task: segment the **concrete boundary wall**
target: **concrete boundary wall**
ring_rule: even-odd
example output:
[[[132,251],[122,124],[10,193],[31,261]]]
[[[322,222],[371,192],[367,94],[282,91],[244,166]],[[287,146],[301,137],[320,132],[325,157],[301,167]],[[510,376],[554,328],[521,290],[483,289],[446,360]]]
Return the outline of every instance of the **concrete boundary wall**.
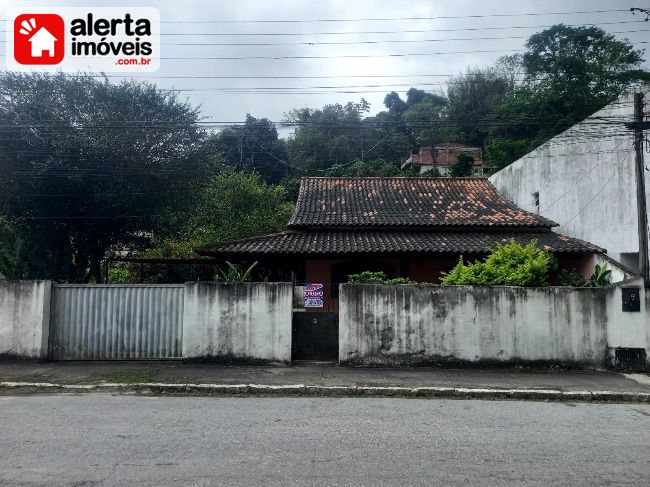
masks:
[[[391,286],[348,284],[340,286],[339,360],[343,363],[405,365],[423,363],[452,363],[456,362],[497,363],[529,362],[598,367],[610,365],[612,349],[617,346],[646,348],[650,347],[650,326],[647,321],[650,299],[639,282],[631,281],[622,286],[638,286],[642,295],[641,312],[622,312],[621,286],[595,289],[558,287],[538,288],[450,286]]]
[[[183,359],[190,359],[280,362],[289,362],[291,358],[291,335],[293,283],[255,283],[225,284],[208,282],[186,283],[183,328]]]
[[[47,358],[49,327],[51,281],[0,281],[0,357],[36,359],[43,359]]]

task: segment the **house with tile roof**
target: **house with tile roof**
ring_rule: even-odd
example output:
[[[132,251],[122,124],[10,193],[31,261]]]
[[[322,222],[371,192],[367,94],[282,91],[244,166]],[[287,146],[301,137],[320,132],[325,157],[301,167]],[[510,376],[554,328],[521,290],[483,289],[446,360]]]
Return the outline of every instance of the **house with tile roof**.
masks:
[[[441,176],[449,176],[452,166],[457,163],[459,154],[466,153],[472,156],[474,160],[473,165],[473,176],[483,176],[483,157],[481,148],[469,146],[460,143],[448,141],[438,142],[434,147],[422,147],[418,149],[412,150],[410,155],[401,166],[402,169],[413,168],[417,169],[421,175],[436,168]]]
[[[408,277],[419,282],[438,283],[442,273],[451,270],[461,255],[468,259],[483,258],[499,243],[506,243],[512,239],[523,244],[536,240],[537,246],[556,255],[560,268],[576,268],[586,276],[591,275],[595,262],[594,255],[604,253],[604,249],[584,241],[559,234],[552,230],[556,223],[535,213],[522,210],[497,192],[486,178],[434,178],[378,177],[356,178],[308,177],[302,179],[297,204],[286,231],[273,234],[220,243],[196,250],[198,254],[241,263],[259,262],[261,268],[267,268],[272,280],[291,280],[297,283],[325,283],[325,311],[337,311],[338,283],[347,282],[349,275],[365,271],[384,271],[388,277]]]

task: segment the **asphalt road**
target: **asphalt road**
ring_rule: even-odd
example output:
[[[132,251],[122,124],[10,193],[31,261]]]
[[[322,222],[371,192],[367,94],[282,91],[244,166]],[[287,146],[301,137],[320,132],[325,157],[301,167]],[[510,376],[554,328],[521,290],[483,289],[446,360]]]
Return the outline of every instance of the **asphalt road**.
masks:
[[[0,485],[77,486],[189,485],[194,486],[229,485],[352,485],[356,486],[407,485],[635,485],[650,485],[650,405],[394,399],[146,397],[99,394],[61,395],[0,396]]]

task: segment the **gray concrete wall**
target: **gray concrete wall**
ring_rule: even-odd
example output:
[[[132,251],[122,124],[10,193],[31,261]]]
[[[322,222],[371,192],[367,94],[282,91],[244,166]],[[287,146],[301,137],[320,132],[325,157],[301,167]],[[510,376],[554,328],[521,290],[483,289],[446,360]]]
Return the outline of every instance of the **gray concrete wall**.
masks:
[[[231,360],[240,361],[268,361],[289,362],[291,358],[291,332],[293,287],[292,283],[259,283],[225,284],[205,282],[186,283],[183,326],[183,359]]]
[[[617,346],[650,348],[650,330],[647,319],[650,308],[650,297],[643,297],[641,313],[622,313],[621,289],[616,287],[594,289],[557,287],[542,288],[441,286],[382,286],[345,284],[340,288],[339,358],[341,362],[372,364],[399,364],[459,362],[538,362],[590,366],[603,366],[609,363],[608,349]]]
[[[645,348],[649,367],[650,363],[650,292],[644,288],[642,279],[633,279],[621,283],[615,287],[611,288],[608,295],[607,318],[608,345],[611,355],[616,347]],[[641,312],[622,312],[622,290],[629,287],[637,288],[640,294],[641,306]]]
[[[562,225],[556,230],[563,234],[589,241],[606,249],[609,256],[638,272],[638,232],[635,187],[633,133],[623,126],[623,122],[633,120],[633,93],[622,96],[613,103],[552,139],[489,178],[498,191],[523,209],[538,213]],[[539,192],[539,207],[534,206],[532,194]],[[646,172],[646,189],[650,192],[650,173]],[[647,101],[650,95],[645,87]]]
[[[0,356],[17,358],[42,359],[47,357],[48,345],[51,281],[0,281]]]

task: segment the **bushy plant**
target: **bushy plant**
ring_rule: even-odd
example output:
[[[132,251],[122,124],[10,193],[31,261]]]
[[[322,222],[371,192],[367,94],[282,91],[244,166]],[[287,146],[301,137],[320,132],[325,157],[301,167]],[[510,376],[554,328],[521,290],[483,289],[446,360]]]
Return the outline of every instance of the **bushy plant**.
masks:
[[[396,285],[405,284],[415,284],[415,282],[408,278],[401,277],[395,278],[388,278],[383,271],[375,272],[369,271],[365,271],[358,274],[352,274],[348,276],[348,283],[380,284]]]
[[[568,270],[564,269],[558,272],[557,281],[560,286],[589,287],[599,287],[611,285],[611,277],[612,271],[608,268],[606,263],[601,266],[597,264],[595,267],[595,271],[589,279],[587,279],[580,274],[574,269]]]
[[[574,269],[563,269],[558,272],[557,277],[557,281],[558,285],[563,286],[584,287],[588,285],[587,279]]]
[[[108,272],[108,282],[111,284],[127,284],[135,282],[135,277],[128,266],[125,264],[119,263],[110,268]]]
[[[551,262],[551,255],[537,247],[534,240],[523,246],[512,239],[508,244],[498,245],[487,258],[484,262],[476,261],[470,264],[466,264],[461,256],[458,264],[448,273],[443,274],[441,281],[445,285],[476,285],[480,286],[495,285],[522,286],[548,286],[547,275]]]
[[[218,269],[217,275],[215,277],[216,282],[230,283],[235,283],[250,282],[252,278],[252,272],[258,264],[257,261],[250,265],[249,268],[244,271],[240,266],[227,261],[226,263],[228,267],[227,271],[223,271],[222,269]]]
[[[450,168],[450,175],[453,177],[467,177],[473,175],[474,157],[470,154],[466,152],[463,152],[458,155],[457,160]]]
[[[606,263],[601,266],[597,264],[595,267],[595,271],[589,280],[589,285],[592,287],[598,287],[607,286],[611,284],[611,277],[612,271],[608,268]]]

